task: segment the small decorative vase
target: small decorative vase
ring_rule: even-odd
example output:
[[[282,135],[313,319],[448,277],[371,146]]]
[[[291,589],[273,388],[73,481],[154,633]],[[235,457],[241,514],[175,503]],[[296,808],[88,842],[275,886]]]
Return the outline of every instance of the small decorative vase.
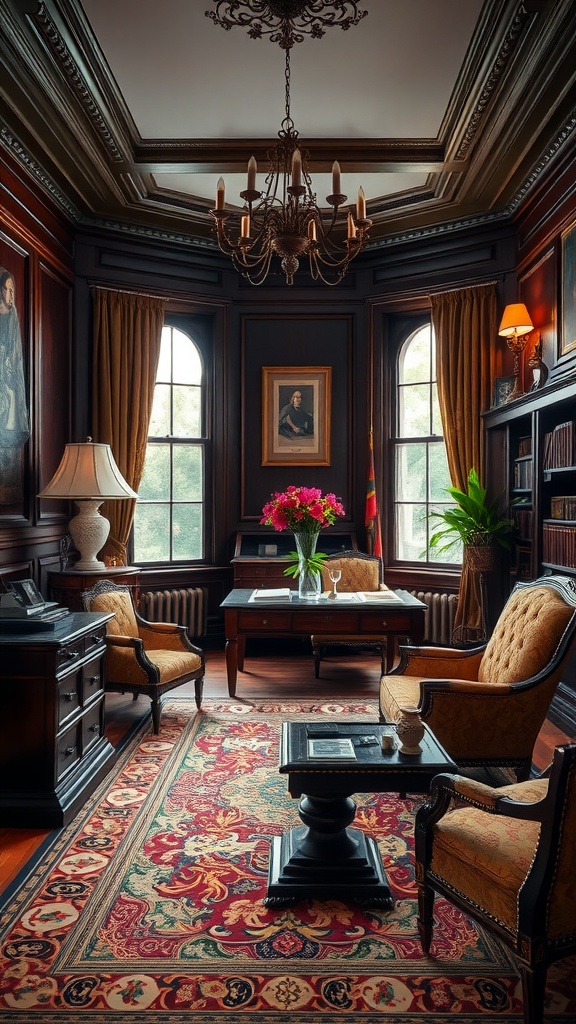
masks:
[[[310,568],[309,559],[315,554],[319,531],[312,532],[299,532],[294,534],[299,561],[298,584],[298,595],[300,600],[317,601],[320,597],[322,586],[321,575]]]
[[[397,736],[400,743],[399,752],[406,754],[417,754],[421,752],[421,748],[420,743],[425,733],[425,729],[420,717],[419,712],[417,708],[401,708],[399,717],[396,728]]]

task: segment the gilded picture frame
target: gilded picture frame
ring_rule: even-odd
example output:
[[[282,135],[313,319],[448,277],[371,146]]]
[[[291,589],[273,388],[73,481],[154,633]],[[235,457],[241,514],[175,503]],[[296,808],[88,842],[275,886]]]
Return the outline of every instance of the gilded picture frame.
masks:
[[[262,368],[262,466],[298,466],[303,465],[330,466],[331,408],[331,367],[325,366],[320,367],[268,366]]]
[[[562,274],[560,352],[560,357],[576,348],[576,222],[561,235],[561,270]]]

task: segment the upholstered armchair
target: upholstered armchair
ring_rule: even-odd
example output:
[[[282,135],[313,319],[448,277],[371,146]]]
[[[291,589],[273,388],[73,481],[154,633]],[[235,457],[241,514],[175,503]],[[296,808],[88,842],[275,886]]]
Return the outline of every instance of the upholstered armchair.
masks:
[[[380,687],[380,716],[382,721],[396,722],[401,706],[419,707],[422,718],[460,767],[509,767],[515,769],[518,778],[528,778],[534,745],[558,684],[570,660],[576,627],[576,581],[567,577],[549,576],[516,585],[501,614],[488,644],[472,650],[426,647],[400,647],[400,664],[389,674],[382,677]]]
[[[542,1024],[548,963],[576,952],[576,744],[557,748],[548,776],[495,789],[456,775],[439,775],[433,780],[430,801],[416,812],[415,847],[419,915],[418,926],[424,953],[429,954],[433,935],[433,909],[435,893],[442,895],[506,944],[518,958],[522,981],[525,1024]]]
[[[194,679],[196,707],[201,707],[205,669],[205,659],[202,650],[189,641],[185,627],[173,623],[149,622],[140,617],[134,607],[130,588],[102,579],[82,594],[85,610],[114,613],[114,618],[107,623],[106,651],[104,660],[105,690],[133,694],[135,699],[142,693],[150,698],[154,733],[158,733],[161,714],[161,697],[166,692]]]
[[[352,550],[347,550],[329,556],[325,559],[321,571],[323,592],[330,592],[334,589],[329,577],[330,568],[340,569],[342,576],[336,587],[339,593],[374,591],[381,589],[382,577],[381,558]],[[368,635],[360,637],[354,634],[344,634],[336,637],[319,634],[315,634],[311,637],[316,678],[319,678],[320,662],[327,646],[331,648],[341,646],[365,649],[375,649],[380,652],[382,674],[386,669],[386,637],[381,635]]]

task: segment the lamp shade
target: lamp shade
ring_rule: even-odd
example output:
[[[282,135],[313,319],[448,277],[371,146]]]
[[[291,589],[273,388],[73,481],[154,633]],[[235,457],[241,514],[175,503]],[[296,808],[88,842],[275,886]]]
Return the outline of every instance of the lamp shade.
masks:
[[[524,303],[508,304],[504,310],[498,333],[502,337],[521,336],[528,333],[533,330],[533,324]]]
[[[59,466],[51,480],[38,496],[44,498],[108,500],[131,498],[137,498],[137,494],[123,478],[114,459],[110,445],[95,443],[89,439],[84,443],[75,443],[67,444]]]

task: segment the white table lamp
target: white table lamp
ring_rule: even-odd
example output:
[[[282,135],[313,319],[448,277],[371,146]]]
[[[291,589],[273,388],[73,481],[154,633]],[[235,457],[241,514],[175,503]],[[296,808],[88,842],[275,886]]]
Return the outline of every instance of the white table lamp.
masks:
[[[69,530],[75,546],[80,553],[80,558],[73,567],[73,571],[103,571],[106,565],[95,557],[107,541],[110,529],[110,522],[100,514],[99,508],[103,501],[138,497],[136,493],[123,478],[115,462],[110,445],[94,443],[89,437],[85,443],[67,444],[59,466],[51,481],[37,496],[44,498],[75,500],[80,512],[69,522]]]

